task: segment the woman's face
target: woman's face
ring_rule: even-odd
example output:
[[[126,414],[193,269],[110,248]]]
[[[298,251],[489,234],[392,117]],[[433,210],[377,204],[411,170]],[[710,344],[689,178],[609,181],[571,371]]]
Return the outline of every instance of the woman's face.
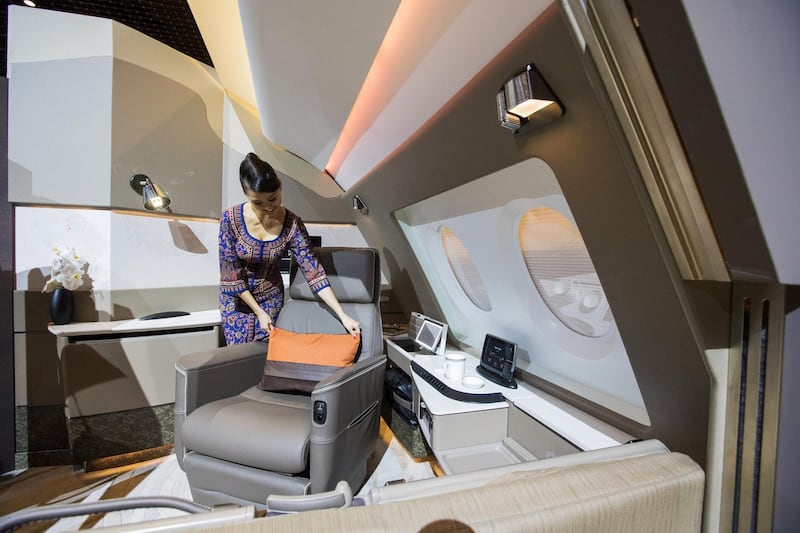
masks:
[[[246,196],[253,210],[258,215],[271,217],[278,213],[277,209],[282,203],[282,185],[276,192],[257,192],[247,189]]]

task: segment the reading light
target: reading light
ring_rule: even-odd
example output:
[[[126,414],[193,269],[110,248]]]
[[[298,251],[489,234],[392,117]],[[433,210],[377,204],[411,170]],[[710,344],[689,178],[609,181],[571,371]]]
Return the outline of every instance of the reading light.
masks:
[[[365,203],[361,199],[358,195],[354,195],[352,199],[352,205],[353,209],[359,211],[362,215],[367,215],[369,211]]]
[[[528,64],[524,71],[516,75],[503,86],[497,94],[498,119],[503,127],[513,130],[515,134],[521,133],[525,130],[545,125],[562,116],[564,112],[563,105],[538,70],[533,64]]]
[[[165,208],[170,204],[171,200],[159,185],[153,183],[149,177],[143,174],[136,174],[130,178],[130,184],[134,191],[143,197],[144,207],[149,210],[156,210]]]

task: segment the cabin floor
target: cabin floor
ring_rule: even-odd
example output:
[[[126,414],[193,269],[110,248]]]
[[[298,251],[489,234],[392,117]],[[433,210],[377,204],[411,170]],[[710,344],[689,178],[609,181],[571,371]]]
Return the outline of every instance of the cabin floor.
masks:
[[[4,475],[0,484],[0,514],[6,514],[31,507],[44,505],[78,503],[86,500],[89,495],[102,486],[108,486],[102,494],[102,499],[119,498],[125,497],[155,470],[171,453],[171,448],[167,454],[164,450],[152,451],[160,456],[151,459],[97,469],[89,466],[82,468],[71,465],[32,467],[28,469]],[[31,532],[46,531],[54,525],[57,521],[44,521],[25,525],[16,531]],[[85,518],[80,528],[85,529],[93,527],[103,516],[93,515]],[[120,456],[108,458],[110,463],[124,462],[124,458]],[[99,467],[103,461],[98,461],[94,466]]]
[[[102,499],[121,498],[131,495],[137,487],[143,486],[158,467],[174,461],[173,446],[164,446],[139,452],[88,461],[82,467],[73,465],[39,466],[7,473],[0,478],[0,516],[34,506],[85,502],[87,498]],[[396,455],[399,450],[406,455],[401,459],[417,464],[428,463],[432,472],[437,476],[443,474],[418,429],[411,426],[393,409],[385,402],[381,418],[379,438],[375,450],[368,463],[368,480],[377,478],[379,468],[390,447]],[[43,532],[53,527],[57,521],[44,521],[25,525],[15,531],[26,533]],[[92,515],[78,518],[80,524],[76,529],[90,529],[100,522],[104,515]],[[170,493],[170,483],[162,484],[163,489],[157,494],[150,495],[186,497],[182,494]],[[400,444],[392,446],[393,440]]]

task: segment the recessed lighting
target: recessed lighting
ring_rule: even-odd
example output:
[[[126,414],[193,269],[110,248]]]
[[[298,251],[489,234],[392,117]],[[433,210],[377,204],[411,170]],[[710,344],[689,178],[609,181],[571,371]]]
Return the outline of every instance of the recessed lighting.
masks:
[[[32,0],[23,0],[23,2],[26,6],[31,7],[36,7],[36,3]]]

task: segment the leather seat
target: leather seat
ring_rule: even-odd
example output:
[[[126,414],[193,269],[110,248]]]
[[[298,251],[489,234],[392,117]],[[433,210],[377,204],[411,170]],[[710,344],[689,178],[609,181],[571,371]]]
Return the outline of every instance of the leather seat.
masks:
[[[380,273],[378,251],[367,248],[317,248],[318,256],[326,269],[330,283],[345,312],[360,321],[362,329],[361,351],[354,364],[340,370],[317,384],[310,396],[261,391],[257,386],[263,373],[268,343],[256,342],[187,355],[178,361],[175,413],[175,448],[179,463],[187,475],[194,500],[205,505],[233,503],[264,508],[267,496],[274,494],[291,495],[314,494],[331,490],[344,479],[356,490],[365,482],[367,461],[377,442],[385,365],[380,314]],[[344,333],[342,325],[331,311],[313,294],[302,276],[296,275],[290,284],[289,297],[276,323],[277,327],[297,332]]]

